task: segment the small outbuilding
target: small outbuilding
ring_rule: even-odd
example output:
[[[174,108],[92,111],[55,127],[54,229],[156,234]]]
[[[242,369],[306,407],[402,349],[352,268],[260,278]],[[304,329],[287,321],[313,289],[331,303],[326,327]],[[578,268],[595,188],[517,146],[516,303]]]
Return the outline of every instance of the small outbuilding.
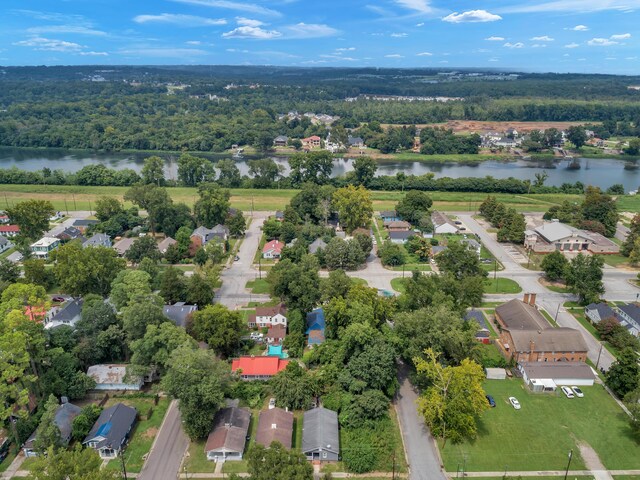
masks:
[[[507,376],[507,371],[503,368],[485,368],[485,373],[487,380],[505,380]]]
[[[558,386],[592,386],[595,381],[596,375],[590,366],[582,362],[558,362],[552,363],[530,362],[520,362],[517,367],[523,377],[524,383],[535,391],[539,391],[539,385],[543,385],[543,391],[550,391],[552,383]]]

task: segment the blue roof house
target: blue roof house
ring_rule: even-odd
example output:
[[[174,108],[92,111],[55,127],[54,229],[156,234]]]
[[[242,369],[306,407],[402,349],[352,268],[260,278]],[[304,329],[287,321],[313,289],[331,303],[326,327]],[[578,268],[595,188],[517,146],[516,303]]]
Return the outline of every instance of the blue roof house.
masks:
[[[325,339],[325,330],[326,326],[324,312],[322,308],[318,308],[307,314],[306,321],[306,334],[308,337],[308,345],[318,345],[323,343]]]

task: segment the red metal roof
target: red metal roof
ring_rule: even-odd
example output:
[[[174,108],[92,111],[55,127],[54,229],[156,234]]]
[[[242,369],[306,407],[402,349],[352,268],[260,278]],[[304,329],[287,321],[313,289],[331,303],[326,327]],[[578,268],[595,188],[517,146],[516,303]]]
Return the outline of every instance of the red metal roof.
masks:
[[[272,250],[276,251],[277,253],[281,253],[282,250],[284,246],[284,244],[278,240],[273,240],[267,243],[266,243],[262,251],[265,253]]]
[[[248,356],[243,356],[232,361],[232,371],[242,370],[242,375],[251,376],[272,376],[285,369],[290,360],[284,360],[277,357],[260,356],[256,357]]]
[[[17,225],[0,225],[0,232],[16,232],[16,233],[20,231],[20,227]]]

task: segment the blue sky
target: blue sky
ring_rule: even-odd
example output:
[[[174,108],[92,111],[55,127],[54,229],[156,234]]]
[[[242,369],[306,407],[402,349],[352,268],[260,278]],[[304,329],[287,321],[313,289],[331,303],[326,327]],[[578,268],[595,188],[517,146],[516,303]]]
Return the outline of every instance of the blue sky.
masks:
[[[2,0],[0,8],[0,65],[142,64],[262,64],[298,66],[475,67],[510,68],[535,71],[580,72],[640,74],[640,0],[250,0]]]

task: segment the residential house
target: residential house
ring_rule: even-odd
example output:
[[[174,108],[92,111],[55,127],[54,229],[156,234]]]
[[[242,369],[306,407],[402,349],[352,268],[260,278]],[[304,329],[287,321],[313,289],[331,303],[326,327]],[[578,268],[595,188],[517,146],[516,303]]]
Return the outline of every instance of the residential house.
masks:
[[[276,325],[269,328],[265,337],[267,344],[272,345],[282,345],[283,340],[286,336],[286,327],[282,325]]]
[[[61,326],[69,326],[74,328],[76,323],[81,319],[83,299],[79,298],[77,299],[72,299],[67,302],[52,315],[45,324],[45,329],[52,329]]]
[[[286,449],[291,449],[292,441],[294,418],[293,413],[277,407],[270,409],[261,411],[259,417],[255,442],[268,448],[272,442],[278,442],[283,445]]]
[[[384,225],[388,224],[389,222],[401,220],[396,211],[380,211],[380,216],[383,221]]]
[[[186,328],[187,324],[189,320],[193,314],[198,309],[197,305],[189,305],[184,302],[178,302],[173,305],[164,305],[163,309],[163,313],[165,317],[169,318],[175,325],[181,327]]]
[[[0,253],[1,253],[13,247],[13,245],[8,239],[4,237],[0,237]]]
[[[283,222],[284,220],[284,212],[282,211],[276,211],[275,214],[275,219],[280,222]]]
[[[484,344],[490,344],[490,331],[485,318],[484,314],[479,310],[472,309],[466,312],[464,319],[467,322],[474,322],[477,324],[475,336],[476,340]]]
[[[288,143],[288,137],[283,135],[280,135],[275,138],[273,142],[274,146],[279,147],[286,147]]]
[[[606,303],[601,302],[599,303],[594,303],[590,304],[585,307],[585,315],[592,323],[596,324],[603,320],[611,319],[612,318],[617,320],[617,315],[615,311]]]
[[[55,413],[54,420],[55,425],[58,427],[60,434],[60,439],[63,446],[68,445],[71,438],[73,420],[81,413],[82,409],[79,407],[65,402],[58,406]],[[22,446],[25,457],[34,457],[39,455],[34,449],[34,444],[40,429],[36,429]]]
[[[208,460],[218,462],[242,460],[251,419],[251,414],[248,409],[232,407],[228,407],[220,410],[216,413],[212,430],[208,437],[205,447],[205,452]]]
[[[82,243],[83,248],[92,247],[98,247],[98,246],[110,248],[112,244],[110,237],[106,234],[102,233],[97,233],[92,236],[86,240]]]
[[[525,231],[525,247],[530,249],[536,253],[549,253],[557,250],[563,252],[570,252],[577,253],[583,251],[588,251],[594,254],[614,254],[619,252],[619,247],[616,243],[597,233],[578,229],[562,223],[558,221],[554,220],[534,229]]]
[[[101,414],[82,444],[97,451],[101,458],[105,459],[109,459],[117,457],[126,443],[133,428],[136,422],[137,412],[135,408],[127,406],[122,403],[119,403],[103,410]]]
[[[249,327],[254,328],[256,327],[261,328],[269,328],[278,325],[287,326],[286,308],[284,304],[281,303],[275,306],[261,307],[256,308],[256,314],[250,316],[248,322]]]
[[[515,148],[519,145],[518,141],[514,139],[506,137],[502,137],[498,139],[494,141],[493,141],[491,145],[495,147],[511,148]]]
[[[73,227],[77,228],[79,230],[83,233],[91,226],[96,225],[100,222],[99,221],[94,219],[76,219],[73,223]]]
[[[271,240],[265,244],[262,250],[262,257],[266,259],[276,259],[280,258],[282,250],[285,245],[278,240]]]
[[[54,237],[44,237],[32,244],[31,244],[30,248],[34,256],[41,259],[48,259],[50,252],[54,250],[60,246],[60,240]]]
[[[437,211],[433,211],[431,215],[431,220],[433,224],[435,234],[458,234],[458,226],[446,215],[442,213]]]
[[[23,254],[18,251],[14,251],[6,257],[6,259],[14,263],[18,263],[19,262],[23,259]],[[2,237],[0,237],[0,238],[4,238]]]
[[[581,362],[566,362],[553,364],[537,362],[519,362],[518,369],[522,375],[525,384],[534,392],[551,392],[555,391],[557,386],[593,386],[596,376],[590,366]]]
[[[243,356],[232,360],[232,372],[238,373],[243,380],[267,380],[286,368],[288,364],[289,360],[283,359],[277,357],[261,356],[257,357],[253,356]]]
[[[11,438],[8,433],[4,428],[0,428],[0,463],[5,459],[9,452],[9,447],[11,442]]]
[[[323,308],[318,308],[307,314],[306,319],[306,329],[305,333],[307,337],[307,341],[308,345],[317,345],[322,344],[325,340],[325,333],[326,323]]]
[[[536,307],[536,294],[526,293],[523,301],[514,299],[495,308],[495,318],[498,323],[500,332],[498,344],[504,356],[509,360],[513,359],[517,362],[586,362],[588,349],[581,333],[577,330],[570,328],[553,328]]]
[[[402,220],[395,220],[397,221],[392,221],[387,223],[385,226],[390,232],[395,231],[408,231],[412,228],[410,223]]]
[[[339,433],[338,416],[336,412],[322,407],[318,407],[304,412],[303,421],[302,444],[302,452],[308,460],[324,462],[338,461],[340,457],[340,448]]]
[[[302,139],[302,143],[303,147],[307,149],[314,148],[320,148],[321,146],[321,138],[315,135],[310,137]]]
[[[476,253],[476,254],[480,259],[481,255],[481,251],[482,247],[481,243],[471,238],[465,238],[467,239],[463,239],[459,242],[467,246],[467,249],[472,251]]]
[[[191,248],[195,250],[200,247],[205,245],[213,240],[223,242],[227,240],[229,235],[229,231],[228,228],[220,224],[219,224],[211,229],[201,226],[194,230],[191,235]]]
[[[349,147],[353,147],[360,148],[364,147],[364,140],[360,137],[353,137],[349,135],[348,138],[348,143]]]
[[[388,236],[389,234],[389,239],[391,243],[398,244],[403,244],[407,242],[410,237],[411,237],[417,234],[412,231],[389,231]]]
[[[636,336],[640,336],[640,306],[635,303],[628,304],[617,307],[617,311],[620,322],[630,333]]]
[[[3,212],[1,213],[0,214],[0,225],[6,225],[10,223],[10,220],[7,214]]]
[[[166,254],[169,247],[178,243],[177,242],[176,240],[170,237],[167,237],[160,242],[159,242],[157,247],[159,251],[162,255]]]
[[[314,254],[316,254],[319,250],[323,250],[327,247],[327,243],[325,242],[320,238],[319,238],[315,240],[309,245],[309,253]]]
[[[132,246],[136,238],[122,238],[116,242],[113,246],[114,249],[120,257],[124,257],[126,253]]]
[[[20,232],[20,227],[17,225],[0,225],[0,236],[7,237],[13,237],[17,236]]]
[[[78,228],[71,226],[72,227],[67,227],[63,229],[60,233],[54,236],[62,241],[68,241],[76,239],[84,239],[83,234]]]
[[[88,367],[87,375],[94,379],[96,383],[94,390],[129,390],[136,391],[140,390],[144,382],[143,378],[139,376],[129,375],[130,378],[125,378],[127,375],[127,365],[123,364],[99,364]]]

